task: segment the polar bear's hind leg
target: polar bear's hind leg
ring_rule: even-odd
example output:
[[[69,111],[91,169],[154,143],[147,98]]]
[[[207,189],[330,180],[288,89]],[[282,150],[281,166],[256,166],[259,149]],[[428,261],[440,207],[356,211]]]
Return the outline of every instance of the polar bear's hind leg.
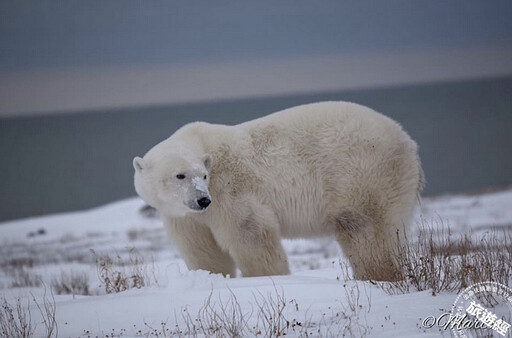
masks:
[[[385,281],[396,280],[399,276],[396,261],[392,254],[393,239],[381,233],[372,218],[352,211],[346,211],[339,214],[335,221],[336,224],[335,231],[336,238],[344,254],[349,261],[355,278],[361,280],[368,280],[368,279]]]

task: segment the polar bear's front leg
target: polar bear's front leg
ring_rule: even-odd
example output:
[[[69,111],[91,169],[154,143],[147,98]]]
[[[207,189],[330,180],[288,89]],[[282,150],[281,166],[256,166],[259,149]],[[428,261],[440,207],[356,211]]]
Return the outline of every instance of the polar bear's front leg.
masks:
[[[209,228],[190,219],[181,219],[177,221],[173,219],[164,221],[168,232],[169,237],[174,244],[178,247],[179,251],[187,266],[191,270],[196,270],[200,269],[207,270],[213,273],[221,273],[226,276],[229,275],[235,278],[235,266],[233,260],[227,252],[222,251],[213,236]]]
[[[272,212],[258,208],[257,212],[255,210],[237,226],[237,230],[234,238],[229,250],[237,265],[244,277],[278,275],[282,275],[289,274],[289,270],[287,258],[282,246],[280,239],[277,220]]]

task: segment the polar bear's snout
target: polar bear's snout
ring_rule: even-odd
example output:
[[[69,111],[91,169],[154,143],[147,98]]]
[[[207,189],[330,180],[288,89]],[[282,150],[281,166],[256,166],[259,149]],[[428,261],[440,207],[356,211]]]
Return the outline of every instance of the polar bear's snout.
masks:
[[[203,211],[204,210],[209,206],[211,202],[211,198],[208,192],[197,190],[195,190],[194,196],[188,203],[188,207],[193,210],[199,211]]]
[[[191,188],[192,192],[192,197],[188,204],[189,208],[193,210],[202,211],[206,209],[210,205],[211,201],[211,197],[208,190],[207,184],[204,179],[202,179],[199,177],[195,177],[191,180],[192,184]]]

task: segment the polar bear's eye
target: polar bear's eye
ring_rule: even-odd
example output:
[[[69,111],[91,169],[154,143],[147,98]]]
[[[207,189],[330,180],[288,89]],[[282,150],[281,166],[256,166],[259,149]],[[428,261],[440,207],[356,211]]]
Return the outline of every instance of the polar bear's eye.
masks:
[[[182,180],[183,178],[184,180],[186,176],[183,174],[180,174],[176,175],[176,178]]]
[[[207,179],[207,175],[204,175],[203,179],[206,180]]]

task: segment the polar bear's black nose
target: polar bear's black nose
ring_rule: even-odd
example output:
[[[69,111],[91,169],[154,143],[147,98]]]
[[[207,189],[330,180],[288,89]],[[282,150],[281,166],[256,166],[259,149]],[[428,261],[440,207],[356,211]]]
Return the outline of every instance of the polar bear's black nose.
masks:
[[[198,200],[197,201],[198,205],[203,209],[207,208],[211,202],[210,198],[204,197]]]

